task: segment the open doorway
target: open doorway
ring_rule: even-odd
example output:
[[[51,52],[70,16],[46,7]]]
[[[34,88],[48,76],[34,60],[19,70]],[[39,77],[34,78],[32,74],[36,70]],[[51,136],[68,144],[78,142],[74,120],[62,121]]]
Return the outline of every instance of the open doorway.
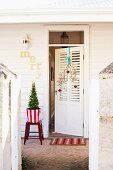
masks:
[[[55,132],[55,47],[50,47],[49,50],[49,76],[50,74],[49,79],[49,86],[50,90],[49,97],[50,101],[49,104],[50,102],[50,107],[49,122],[49,129],[50,133],[51,133]]]
[[[62,53],[66,52],[68,53],[68,50],[70,50],[72,55],[70,60],[73,60],[73,66],[77,65],[76,66],[77,68],[76,72],[83,74],[83,61],[81,58],[83,59],[84,36],[84,32],[82,31],[74,31],[70,32],[49,32],[49,87],[50,91],[49,95],[50,103],[49,123],[49,127],[50,137],[54,132],[56,133],[60,133],[64,135],[70,135],[83,136],[84,134],[83,130],[84,126],[84,119],[83,102],[83,98],[81,103],[82,107],[82,110],[78,109],[78,105],[77,108],[72,107],[78,103],[79,103],[79,97],[81,101],[81,92],[83,95],[83,83],[82,79],[78,78],[79,79],[75,81],[73,85],[68,83],[68,87],[66,93],[62,91],[62,93],[60,92],[61,88],[56,89],[57,84],[58,80],[57,73],[55,72],[59,72],[58,68],[56,63],[59,63],[57,59],[57,54],[60,50],[60,54],[64,54]],[[79,119],[76,116],[76,119],[80,120],[79,122],[79,126],[81,126],[81,132],[73,133],[75,132],[71,129],[77,128],[71,124],[75,124],[73,117],[75,112],[79,110],[80,110],[82,117]],[[65,111],[64,108],[57,102],[56,101],[56,97],[58,100],[58,95],[60,100],[62,99],[62,101],[59,101],[63,103],[65,99],[69,102],[65,101],[64,106],[66,109]],[[65,57],[65,61],[62,60],[63,59],[61,55],[60,55],[61,59],[60,62],[62,61],[66,64],[67,62]],[[70,95],[73,91],[75,91],[74,92],[70,100]],[[70,112],[68,108],[72,108],[71,113]],[[63,69],[65,69],[65,67],[63,64]],[[81,65],[80,66],[80,62],[81,60]],[[78,88],[81,87],[81,90]],[[71,116],[69,116],[69,112]],[[80,71],[81,66],[82,68]],[[66,83],[63,84],[67,85]],[[63,63],[59,64],[62,65],[62,64]],[[77,53],[75,52],[78,51]]]

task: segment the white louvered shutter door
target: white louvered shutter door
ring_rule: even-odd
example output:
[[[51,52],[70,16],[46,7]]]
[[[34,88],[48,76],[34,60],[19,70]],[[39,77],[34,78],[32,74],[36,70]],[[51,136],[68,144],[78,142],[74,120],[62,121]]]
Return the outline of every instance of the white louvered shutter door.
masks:
[[[59,51],[59,62],[58,60],[59,64],[58,76],[61,74],[59,73],[63,73],[65,68],[66,68],[67,64],[66,58],[67,52],[62,50],[63,51]],[[66,101],[68,100],[67,89],[67,82],[64,82],[61,87],[62,90],[62,91],[58,93],[59,101],[63,101],[61,102]],[[58,87],[58,91],[60,88],[60,87]]]
[[[69,78],[67,82],[62,83],[61,87],[60,86],[58,86],[58,82],[60,73],[64,72],[64,68],[65,70],[67,65],[67,61],[66,57],[68,53],[68,48],[56,49],[55,52],[55,88],[56,92],[55,99],[55,131],[58,133],[60,133],[72,135],[83,136],[83,48],[81,47],[71,47],[70,50],[71,64],[72,68],[75,68],[76,72],[76,79],[73,81],[72,82]],[[61,89],[61,91],[59,91],[60,87]]]
[[[83,54],[79,47],[77,48],[76,46],[75,51],[72,47],[71,52],[71,62],[72,68],[73,66],[76,70],[76,78],[75,80],[70,82],[70,101],[73,102],[82,102],[83,100]]]

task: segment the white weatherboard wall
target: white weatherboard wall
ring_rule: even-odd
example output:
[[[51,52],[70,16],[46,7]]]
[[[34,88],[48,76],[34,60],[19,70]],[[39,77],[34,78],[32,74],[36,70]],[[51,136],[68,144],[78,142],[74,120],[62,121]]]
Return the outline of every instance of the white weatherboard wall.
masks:
[[[47,95],[48,95],[47,91],[48,85],[48,70],[47,68],[48,64],[47,41],[47,33],[46,29],[44,25],[32,24],[14,24],[10,25],[6,24],[7,25],[4,24],[0,25],[0,61],[3,62],[12,69],[14,70],[22,76],[21,78],[22,80],[21,85],[22,89],[21,94],[21,126],[22,134],[23,136],[25,121],[26,121],[25,116],[26,109],[28,101],[29,93],[31,88],[31,84],[32,80],[35,80],[35,76],[36,72],[30,69],[30,62],[28,58],[20,58],[20,52],[22,49],[22,41],[26,34],[30,34],[32,40],[32,44],[30,49],[29,50],[31,55],[36,57],[38,62],[42,64],[42,69],[40,78],[36,80],[36,84],[41,108],[42,108],[44,123],[44,133],[46,137],[48,134],[48,104],[46,101]],[[113,58],[113,24],[107,23],[96,23],[94,24],[88,24],[90,27],[90,80],[94,79],[98,79],[98,75],[101,70],[110,63],[112,62]],[[89,129],[89,133],[93,133],[90,131]],[[90,119],[89,122],[90,124]]]
[[[113,37],[113,24],[105,23],[103,24],[90,24],[90,79],[95,78],[97,78],[101,70],[111,63],[113,60]]]
[[[29,51],[31,55],[36,57],[38,62],[42,64],[42,70],[41,77],[36,80],[36,84],[40,103],[43,113],[44,123],[44,133],[46,137],[48,134],[48,104],[46,100],[48,94],[47,92],[48,84],[47,79],[48,81],[48,72],[47,67],[48,63],[47,44],[47,33],[44,26],[41,26],[37,24],[21,24],[13,25],[15,24],[9,25],[5,24],[0,26],[0,62],[2,62],[21,75],[21,81],[22,79],[21,86],[22,89],[21,94],[21,126],[22,136],[23,136],[25,121],[26,121],[25,114],[32,80],[34,80],[36,72],[30,69],[30,62],[28,58],[20,58],[20,52],[22,49],[22,41],[27,32],[29,35],[30,33],[32,41],[32,45]],[[90,80],[91,84],[89,85],[91,92],[90,99],[92,99],[92,93],[95,97],[93,91],[97,90],[98,85],[95,86],[93,85],[94,79],[97,83],[96,78],[98,81],[98,76],[100,71],[113,61],[113,24],[105,23],[102,24],[97,23],[93,24],[89,24],[90,28]],[[96,122],[92,122],[91,120],[98,120],[98,110],[93,110],[93,104],[94,103],[90,102],[90,115],[89,119],[90,147],[90,170],[97,170],[98,163],[98,159],[93,159],[98,157],[98,144],[95,140],[95,136],[93,134],[98,134],[98,129],[94,127]],[[95,148],[95,153],[94,151]]]
[[[45,45],[47,44],[46,39],[45,30],[44,32],[44,27],[37,25],[27,25],[21,24],[13,25],[9,25],[5,24],[7,25],[0,25],[0,62],[2,62],[8,66],[11,69],[15,71],[21,75],[21,124],[22,137],[24,134],[24,128],[26,120],[26,110],[28,102],[29,94],[30,96],[31,85],[32,81],[35,81],[36,83],[39,100],[41,109],[42,109],[42,113],[46,113],[43,115],[44,123],[44,135],[47,136],[47,128],[48,130],[47,124],[48,120],[47,109],[45,102],[45,100],[47,95],[46,93],[45,82],[47,78],[47,70],[45,65],[46,61],[46,56],[48,56],[48,55],[45,49]],[[31,47],[29,50],[31,56],[35,56],[36,57],[37,63],[42,64],[41,71],[41,76],[39,79],[35,79],[36,74],[36,70],[31,70],[30,61],[29,57],[23,58],[20,57],[20,53],[23,49],[23,45],[22,42],[27,33],[29,33],[31,38]]]

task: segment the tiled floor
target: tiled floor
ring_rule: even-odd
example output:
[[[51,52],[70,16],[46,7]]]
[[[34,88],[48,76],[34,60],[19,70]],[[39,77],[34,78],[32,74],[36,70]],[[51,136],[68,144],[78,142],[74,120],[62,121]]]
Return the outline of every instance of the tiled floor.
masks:
[[[23,145],[23,140],[22,143],[22,153],[24,160],[24,166],[23,170],[88,170],[88,140],[86,146],[64,146],[50,145],[50,141],[49,139],[44,140],[43,145],[40,145],[40,144],[39,140],[35,139],[29,139],[26,143],[26,145]]]

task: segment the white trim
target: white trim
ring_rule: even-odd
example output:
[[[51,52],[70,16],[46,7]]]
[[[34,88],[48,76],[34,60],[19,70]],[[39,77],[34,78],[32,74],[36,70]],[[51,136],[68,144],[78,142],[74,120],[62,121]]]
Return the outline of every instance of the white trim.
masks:
[[[92,9],[78,9],[74,8],[76,9],[46,9],[28,10],[25,9],[21,10],[22,9],[14,10],[15,9],[7,10],[0,10],[0,23],[49,23],[53,22],[58,23],[67,23],[79,22],[77,23],[84,22],[113,22],[113,9]]]
[[[89,134],[88,128],[89,130],[89,82],[90,84],[89,79],[90,70],[89,67],[89,26],[85,26],[84,29],[84,137],[88,138],[87,137],[89,136],[88,132]]]
[[[74,25],[70,27],[70,25],[51,25],[46,27],[48,31],[48,37],[49,35],[49,31],[65,31],[63,30],[68,31],[84,31],[84,73],[83,77],[85,78],[84,81],[84,91],[85,89],[84,94],[84,137],[87,138],[89,137],[88,131],[89,125],[88,126],[89,114],[89,26],[87,25]],[[47,112],[49,118],[49,111],[48,113]],[[49,40],[48,42],[48,47],[49,45]],[[49,57],[49,53],[48,51],[48,55]],[[48,69],[49,71],[49,67],[48,65]],[[49,87],[48,90],[49,92]],[[48,85],[47,86],[48,88]]]
[[[87,25],[77,25],[71,26],[71,29],[69,25],[61,25],[59,26],[52,26],[48,27],[48,30],[51,31],[64,31],[62,30],[69,31],[84,31],[84,76],[82,77],[86,78],[84,80],[84,91],[85,89],[84,98],[85,98],[84,103],[84,118],[86,117],[86,119],[84,119],[84,138],[85,136],[87,139],[88,135],[88,116],[89,110],[88,106],[89,108],[88,104],[90,103],[88,103],[89,99],[88,101],[89,97],[89,26]]]
[[[46,27],[45,26],[44,34],[45,42],[44,47],[45,55],[44,59],[45,57],[44,64],[43,76],[44,78],[44,92],[45,96],[44,101],[44,110],[45,108],[44,113],[43,121],[44,127],[44,136],[45,138],[49,136],[49,129],[48,131],[49,127],[49,122],[48,124],[49,120],[49,89],[48,91],[49,87],[49,82],[48,84],[49,80],[49,56],[48,43],[49,39],[48,35],[48,31]]]
[[[86,8],[83,9],[79,8],[69,8],[71,9],[63,8],[52,8],[54,9],[50,8],[52,9],[48,8],[50,9],[46,8],[41,8],[39,9],[0,9],[0,15],[13,15],[11,16],[16,15],[37,15],[44,14],[42,15],[46,14],[45,15],[52,13],[55,14],[66,14],[68,12],[71,14],[77,14],[77,13],[81,14],[79,13],[84,14],[84,13],[87,14],[98,14],[96,13],[105,14],[113,14],[113,8],[88,8],[90,9]]]

